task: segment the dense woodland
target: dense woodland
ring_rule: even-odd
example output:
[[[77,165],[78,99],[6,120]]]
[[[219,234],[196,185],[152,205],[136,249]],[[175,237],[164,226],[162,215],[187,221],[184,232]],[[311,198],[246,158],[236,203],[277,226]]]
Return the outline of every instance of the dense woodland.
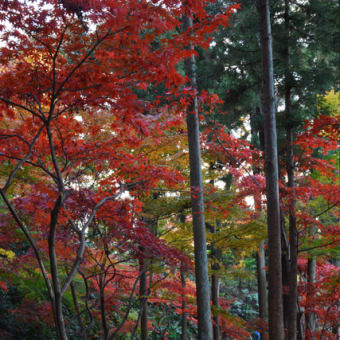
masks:
[[[322,340],[340,338],[340,231],[339,227],[340,205],[339,166],[340,112],[340,2],[332,0],[31,0],[1,0],[0,8],[0,339],[23,340],[69,339],[216,340],[252,339],[257,331],[263,340]]]

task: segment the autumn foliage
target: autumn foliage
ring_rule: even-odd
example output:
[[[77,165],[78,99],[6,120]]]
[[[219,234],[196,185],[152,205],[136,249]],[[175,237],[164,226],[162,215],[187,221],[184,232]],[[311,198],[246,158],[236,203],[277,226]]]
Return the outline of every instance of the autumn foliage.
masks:
[[[219,110],[222,101],[216,95],[190,87],[181,69],[183,60],[197,54],[195,48],[206,49],[210,46],[212,32],[225,25],[240,6],[235,4],[214,15],[206,11],[207,1],[66,0],[5,0],[0,2],[0,195],[0,289],[5,295],[17,290],[22,294],[18,306],[7,311],[22,323],[48,326],[51,338],[88,338],[118,339],[136,333],[140,316],[138,312],[138,290],[142,273],[138,266],[141,261],[147,263],[148,284],[147,299],[153,314],[148,323],[149,331],[165,339],[171,339],[161,321],[169,313],[177,318],[184,314],[194,334],[196,325],[195,285],[193,278],[192,241],[189,216],[190,196],[185,114],[195,96],[198,100],[203,130],[201,144],[203,151],[207,224],[219,223],[217,233],[208,232],[208,249],[233,249],[240,262],[226,265],[223,258],[211,258],[210,270],[218,261],[221,277],[230,269],[235,274],[243,275],[243,262],[266,236],[261,209],[264,205],[265,181],[263,175],[263,153],[247,141],[236,138],[221,124],[205,118]],[[300,236],[300,301],[305,310],[318,316],[324,325],[316,334],[321,340],[335,324],[339,295],[337,283],[339,271],[324,258],[319,260],[316,282],[308,284],[306,266],[308,250],[321,246],[330,251],[340,244],[336,213],[324,222],[313,209],[313,200],[318,198],[330,209],[339,205],[340,188],[337,183],[336,160],[326,156],[337,149],[339,116],[321,115],[306,126],[296,139],[296,157],[297,185],[293,193],[285,184],[285,171],[281,172],[281,191],[282,211],[286,213],[293,198],[298,201],[296,213]],[[228,313],[234,300],[221,297],[219,306],[213,313],[218,316],[222,333],[237,339],[245,339],[253,328],[239,317]],[[192,30],[184,31],[182,25],[183,14],[195,18]],[[231,182],[222,188],[214,184],[228,175]],[[249,196],[255,197],[256,211],[246,202]],[[194,48],[187,49],[189,39]],[[260,170],[253,175],[254,165]],[[0,336],[8,334],[0,329]]]

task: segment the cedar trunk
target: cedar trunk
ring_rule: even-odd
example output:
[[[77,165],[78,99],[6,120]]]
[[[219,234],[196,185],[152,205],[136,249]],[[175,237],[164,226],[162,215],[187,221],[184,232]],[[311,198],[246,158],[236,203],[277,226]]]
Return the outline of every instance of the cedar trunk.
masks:
[[[289,295],[288,302],[289,300],[288,319],[288,340],[296,340],[297,334],[297,265],[297,254],[298,236],[296,224],[295,209],[295,200],[296,199],[292,198],[289,209],[289,239],[290,253],[289,288]],[[294,194],[294,180],[293,167],[294,169],[293,160],[293,149],[292,145],[293,139],[293,134],[292,129],[288,128],[287,131],[287,165],[288,181],[288,185],[292,190],[292,194]]]
[[[257,269],[258,292],[259,314],[260,318],[266,321],[268,320],[268,316],[267,295],[267,284],[265,266],[265,258],[264,241],[261,241],[258,252],[256,255]]]
[[[289,267],[289,290],[287,315],[288,337],[289,340],[296,340],[297,336],[297,251],[298,237],[296,224],[295,209],[294,186],[294,167],[293,132],[291,106],[291,83],[290,60],[290,50],[289,46],[290,32],[290,23],[289,0],[285,0],[285,32],[286,38],[285,59],[285,112],[288,125],[286,131],[286,140],[287,148],[286,152],[287,156],[286,163],[286,167],[288,179],[288,186],[291,190],[292,197],[289,206],[289,252],[290,256]]]
[[[189,151],[190,173],[191,197],[192,206],[194,245],[195,265],[196,288],[197,296],[198,332],[198,340],[212,340],[212,331],[210,301],[210,291],[208,271],[208,263],[207,254],[206,235],[204,213],[203,193],[199,130],[198,110],[197,97],[193,95],[192,104],[188,107],[187,116],[187,124]],[[195,66],[195,60],[193,56],[185,60],[185,71],[190,80],[190,86],[196,89]],[[188,30],[192,30],[192,19],[187,16],[183,17],[184,25],[184,29]],[[188,48],[191,49],[191,43]]]
[[[266,186],[267,206],[268,240],[268,277],[269,299],[269,336],[270,340],[284,340],[282,293],[281,249],[280,220],[279,190],[278,181],[278,169],[277,146],[274,88],[272,45],[269,2],[268,0],[258,0],[258,8],[260,19],[260,28],[262,60],[262,109],[264,116],[265,150],[265,164]]]
[[[259,249],[255,256],[256,256],[257,274],[258,294],[259,316],[262,320],[268,322],[268,315],[267,292],[267,282],[265,265],[265,251],[264,247],[266,241],[262,240],[259,245]],[[257,137],[259,138],[260,146],[261,150],[264,150],[263,127],[259,128],[258,124],[255,124],[255,117],[260,115],[260,108],[256,107],[255,113],[251,114],[250,119],[252,142],[254,139],[254,145]],[[258,197],[254,194],[254,204],[256,212],[261,210],[261,203]],[[253,170],[254,175],[260,173],[260,169],[254,165]]]

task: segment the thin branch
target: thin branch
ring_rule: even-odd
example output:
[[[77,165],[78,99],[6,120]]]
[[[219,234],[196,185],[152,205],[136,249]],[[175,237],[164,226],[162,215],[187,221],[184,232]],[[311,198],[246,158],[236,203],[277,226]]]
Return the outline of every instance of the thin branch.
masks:
[[[78,270],[79,266],[83,259],[83,256],[85,248],[85,228],[81,233],[80,240],[80,244],[77,253],[76,259],[74,262],[71,270],[67,276],[62,286],[61,291],[61,295],[63,296]]]
[[[216,140],[218,143],[228,155],[231,158],[242,168],[243,168],[253,181],[260,189],[262,189],[261,185],[258,183],[256,179],[242,163],[238,160],[228,151],[220,140],[215,131],[213,132],[216,138]]]
[[[85,248],[85,234],[87,229],[91,223],[98,209],[102,206],[109,200],[113,200],[117,198],[124,192],[126,188],[135,186],[137,184],[129,184],[127,185],[121,185],[120,189],[118,193],[114,195],[106,197],[99,202],[93,209],[87,221],[83,226],[80,233],[80,245],[77,252],[77,256],[75,261],[70,272],[62,285],[61,294],[62,295],[64,294],[76,273],[78,269],[80,264],[82,261]],[[77,228],[72,228],[77,232]],[[71,225],[75,226],[72,221]]]
[[[73,92],[83,91],[86,90],[98,87],[99,87],[103,84],[97,83],[99,84],[95,84],[90,86],[79,88],[71,89],[67,88],[63,88],[62,91]]]
[[[58,180],[58,187],[60,192],[63,193],[65,189],[64,186],[63,178],[58,164],[56,156],[55,148],[54,146],[52,134],[50,128],[49,121],[45,124],[49,142],[51,157],[52,157],[52,161],[56,174],[56,176]]]
[[[109,337],[108,340],[112,340],[114,339],[116,334],[117,334],[124,324],[126,320],[133,305],[131,302],[136,288],[137,284],[140,279],[141,275],[145,273],[145,269],[144,271],[141,271],[135,280],[134,284],[131,291],[128,301],[128,308],[123,317],[121,322],[115,330]]]
[[[340,201],[337,201],[337,202],[330,206],[323,211],[313,216],[313,218],[316,218],[322,215],[338,205],[338,204]]]
[[[88,284],[87,279],[84,273],[79,270],[78,271],[79,273],[82,277],[84,282],[86,294],[85,297],[85,307],[90,319],[90,323],[88,327],[86,327],[86,330],[88,330],[93,327],[94,321],[93,315],[92,314],[88,305],[89,295],[90,295],[89,288]]]
[[[28,112],[29,112],[35,116],[39,117],[40,119],[44,119],[38,113],[31,109],[26,106],[23,105],[12,101],[8,99],[6,99],[2,97],[0,97],[0,101],[2,101],[9,105],[11,105],[24,110]]]
[[[17,172],[24,163],[29,159],[32,154],[34,145],[38,139],[44,128],[44,125],[42,125],[34,137],[31,144],[30,144],[28,152],[25,157],[20,160],[10,174],[3,188],[2,189],[5,194],[6,192],[11,184],[11,183]]]
[[[126,26],[116,31],[111,33],[110,31],[103,35],[103,37],[97,40],[97,41],[92,47],[71,71],[65,78],[61,83],[55,93],[55,97],[57,97],[61,91],[62,91],[64,86],[73,75],[86,61],[100,44],[109,36],[117,34],[121,32],[130,26]]]
[[[302,252],[304,252],[309,251],[314,249],[323,248],[328,246],[334,244],[340,243],[340,239],[336,239],[338,240],[335,240],[331,242],[329,242],[325,244],[320,245],[307,248],[305,248],[299,249],[299,253]]]
[[[52,287],[46,270],[40,253],[35,241],[30,234],[30,233],[25,225],[18,215],[12,204],[9,201],[4,191],[0,189],[0,193],[4,201],[11,213],[16,222],[26,237],[28,241],[33,249],[34,252],[44,279],[48,292],[49,296],[52,302],[54,299],[54,295]]]
[[[56,178],[55,175],[50,172],[42,163],[39,157],[37,157],[39,162],[39,164],[35,163],[31,161],[26,160],[24,163],[26,163],[34,167],[38,168],[42,170],[51,177],[55,181]],[[0,152],[0,156],[4,157],[8,159],[18,160],[19,161],[23,160],[23,159],[18,157],[7,155],[5,154]]]

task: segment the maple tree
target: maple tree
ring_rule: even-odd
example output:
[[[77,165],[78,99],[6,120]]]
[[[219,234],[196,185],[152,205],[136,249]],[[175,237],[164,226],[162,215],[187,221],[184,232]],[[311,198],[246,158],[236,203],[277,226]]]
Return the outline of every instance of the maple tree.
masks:
[[[194,52],[185,48],[189,36],[193,44],[207,45],[209,40],[202,37],[220,25],[227,23],[230,10],[211,20],[205,15],[203,3],[191,3],[190,13],[200,18],[192,33],[184,31],[169,35],[169,31],[176,31],[181,25],[181,15],[187,11],[187,7],[173,1],[155,4],[136,1],[51,1],[2,2],[0,9],[2,39],[6,42],[1,48],[1,139],[10,141],[1,145],[1,162],[5,169],[2,175],[1,195],[8,212],[2,215],[7,219],[10,214],[16,223],[10,226],[12,233],[19,227],[38,262],[52,307],[57,332],[59,339],[67,339],[63,308],[63,296],[69,288],[87,253],[90,232],[97,223],[105,223],[110,238],[117,237],[118,229],[123,227],[128,249],[140,257],[140,248],[153,254],[164,251],[164,246],[154,241],[150,250],[151,234],[138,225],[135,217],[141,207],[137,198],[121,199],[121,195],[127,190],[134,198],[161,180],[171,185],[181,180],[176,173],[150,163],[146,155],[133,153],[141,144],[144,137],[151,134],[162,135],[158,122],[152,118],[157,111],[159,97],[154,103],[140,100],[134,91],[138,89],[145,90],[149,84],[165,84],[174,98],[167,96],[168,105],[176,99],[185,80],[176,70],[177,63]],[[189,101],[181,100],[181,106],[173,104],[175,112],[182,112]],[[105,326],[105,317],[102,318],[105,339],[110,337]],[[158,38],[160,42],[158,47],[153,46]]]
[[[5,311],[15,322],[43,328],[41,338],[55,338],[53,326],[59,339],[78,338],[123,339],[140,335],[142,340],[151,335],[165,339],[194,337],[219,339],[222,335],[244,340],[256,327],[267,333],[266,320],[254,319],[255,307],[248,315],[246,309],[255,282],[253,256],[265,237],[265,201],[264,154],[245,139],[236,137],[222,122],[228,114],[220,114],[227,105],[199,82],[195,84],[194,55],[199,59],[206,49],[213,51],[212,31],[225,24],[239,6],[195,1],[183,3],[179,1],[58,0],[2,1],[0,7],[0,26],[2,43],[0,49],[0,195],[0,301],[8,301],[17,294],[17,304]],[[336,165],[339,117],[337,100],[330,95],[320,98],[319,113],[288,141],[294,153],[289,165],[284,157],[279,159],[281,231],[285,236],[286,215],[296,216],[298,276],[292,275],[297,281],[298,305],[305,310],[296,315],[301,329],[305,313],[306,338],[334,338],[339,291],[337,287],[338,268],[330,263],[337,259],[339,189]],[[188,164],[193,140],[186,140],[190,125],[186,128],[185,119],[195,122],[195,149],[202,149],[202,163]],[[192,222],[200,219],[202,252],[208,258],[200,264],[192,235]],[[190,172],[195,164],[203,179],[190,184]],[[284,183],[293,162],[293,187]],[[16,337],[31,337],[18,328]],[[254,207],[249,206],[249,197],[254,197]],[[194,200],[199,200],[200,214]],[[9,336],[0,328],[2,337]],[[215,4],[220,10],[210,10]],[[206,275],[203,280],[197,270]],[[283,294],[290,290],[284,285]]]

